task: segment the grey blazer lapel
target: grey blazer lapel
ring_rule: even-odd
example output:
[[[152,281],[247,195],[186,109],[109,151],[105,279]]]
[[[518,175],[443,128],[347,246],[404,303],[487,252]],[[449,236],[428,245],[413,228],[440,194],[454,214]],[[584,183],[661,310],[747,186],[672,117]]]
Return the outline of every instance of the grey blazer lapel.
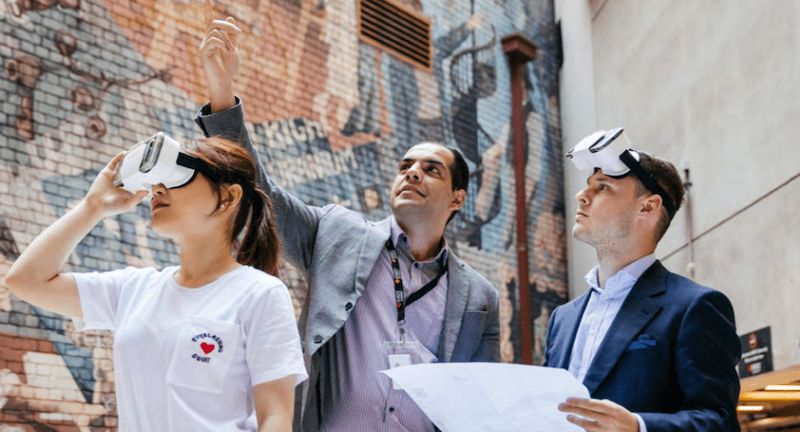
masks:
[[[445,312],[442,334],[440,340],[440,345],[439,352],[441,361],[448,362],[452,356],[460,330],[463,316],[466,310],[469,298],[471,283],[464,270],[465,264],[456,258],[452,253],[448,253],[448,279]]]
[[[666,270],[657,260],[642,276],[635,284],[610,327],[599,348],[584,380],[584,384],[592,395],[606,378],[633,339],[655,316],[662,308],[654,297],[664,292],[666,288],[665,284]]]
[[[391,236],[391,216],[374,224],[372,228],[367,231],[358,256],[355,284],[354,286],[360,297],[363,293],[369,278],[383,250],[386,240]],[[352,259],[347,256],[346,251],[342,251],[342,260]]]

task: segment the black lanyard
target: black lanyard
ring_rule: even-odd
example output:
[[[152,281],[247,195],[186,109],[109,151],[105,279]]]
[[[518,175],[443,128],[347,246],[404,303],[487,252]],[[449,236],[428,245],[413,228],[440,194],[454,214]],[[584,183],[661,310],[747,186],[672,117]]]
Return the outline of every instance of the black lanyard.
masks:
[[[393,279],[395,291],[395,296],[398,322],[403,323],[405,319],[405,308],[415,302],[433,289],[438,283],[442,276],[448,272],[447,264],[440,261],[441,271],[437,276],[417,291],[413,293],[406,299],[404,292],[403,284],[401,276],[397,253],[390,237],[385,245],[391,261],[393,272]]]

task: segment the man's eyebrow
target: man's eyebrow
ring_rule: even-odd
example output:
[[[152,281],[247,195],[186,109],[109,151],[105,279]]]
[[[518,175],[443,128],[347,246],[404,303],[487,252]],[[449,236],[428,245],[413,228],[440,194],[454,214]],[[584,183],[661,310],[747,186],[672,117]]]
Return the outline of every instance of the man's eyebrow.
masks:
[[[594,177],[596,182],[601,182],[607,184],[611,184],[613,183],[611,178],[602,175],[598,177]],[[586,179],[586,184],[589,185],[591,180],[592,176],[591,176]]]
[[[423,159],[423,162],[439,165],[443,167],[446,165],[442,162],[442,161],[434,159]],[[409,162],[416,162],[417,160],[418,159],[410,158],[405,158],[399,163],[401,164]]]
[[[443,167],[446,165],[442,162],[443,161],[432,159],[426,159],[425,162],[428,163],[439,165]]]

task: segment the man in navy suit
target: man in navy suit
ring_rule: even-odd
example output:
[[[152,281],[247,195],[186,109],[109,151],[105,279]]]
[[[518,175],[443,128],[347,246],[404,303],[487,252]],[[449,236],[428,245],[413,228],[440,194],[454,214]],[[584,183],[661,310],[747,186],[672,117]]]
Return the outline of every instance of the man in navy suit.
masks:
[[[585,188],[577,194],[578,206],[573,233],[575,238],[591,245],[596,251],[599,264],[586,275],[589,291],[553,311],[549,324],[545,366],[566,368],[588,388],[592,399],[569,399],[558,407],[568,414],[568,420],[588,431],[642,432],[675,431],[739,431],[735,408],[739,391],[739,381],[735,368],[741,349],[736,332],[733,309],[725,295],[667,270],[654,256],[656,245],[666,231],[684,196],[684,187],[675,167],[669,162],[630,149],[621,129],[592,134],[568,154],[579,168],[595,168]]]

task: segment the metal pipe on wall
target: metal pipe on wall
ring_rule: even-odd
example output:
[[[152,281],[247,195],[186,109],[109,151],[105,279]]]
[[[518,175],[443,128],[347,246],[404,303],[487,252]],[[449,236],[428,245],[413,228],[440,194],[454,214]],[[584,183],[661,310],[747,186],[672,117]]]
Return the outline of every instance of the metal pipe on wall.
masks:
[[[515,33],[502,38],[502,46],[509,63],[512,101],[511,120],[512,141],[514,152],[516,223],[516,238],[518,265],[519,315],[520,337],[520,352],[521,362],[525,364],[533,364],[533,322],[531,312],[531,307],[529,275],[529,261],[527,232],[528,226],[525,184],[526,158],[526,152],[524,147],[525,129],[525,120],[523,116],[523,108],[526,95],[525,82],[524,78],[526,63],[534,59],[536,52],[536,46],[522,34]]]

